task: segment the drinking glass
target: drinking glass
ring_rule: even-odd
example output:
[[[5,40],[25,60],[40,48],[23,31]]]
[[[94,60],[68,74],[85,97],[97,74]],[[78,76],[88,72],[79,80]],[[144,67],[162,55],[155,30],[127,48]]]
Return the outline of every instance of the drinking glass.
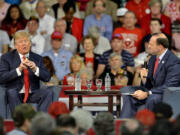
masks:
[[[102,86],[102,79],[96,79],[96,81],[97,91],[101,91],[101,89],[100,89]]]
[[[92,80],[87,79],[86,81],[87,85],[88,91],[90,91],[90,89],[92,86]]]

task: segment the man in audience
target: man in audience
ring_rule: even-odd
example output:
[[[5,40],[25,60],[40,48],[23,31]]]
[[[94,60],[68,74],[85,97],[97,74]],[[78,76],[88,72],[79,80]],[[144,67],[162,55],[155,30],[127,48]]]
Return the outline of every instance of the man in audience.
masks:
[[[68,134],[77,135],[78,133],[78,127],[76,121],[72,116],[65,114],[63,115],[61,115],[56,119],[57,127],[60,131],[70,133]]]
[[[38,15],[39,19],[39,24],[38,33],[39,33],[44,37],[48,37],[46,36],[51,35],[54,30],[53,27],[55,20],[55,19],[46,13],[47,11],[47,7],[46,3],[42,0],[39,0],[37,3],[36,7],[36,11]]]
[[[12,115],[14,122],[14,124],[16,128],[8,133],[7,135],[26,135],[31,134],[31,120],[35,115],[36,112],[35,111],[33,107],[31,106],[33,105],[27,104],[22,104],[18,106],[17,106],[14,111],[13,113],[13,117]]]
[[[134,13],[135,12],[129,11],[128,11],[125,13],[123,26],[115,29],[113,33],[114,34],[122,34],[124,40],[124,44],[123,48],[127,51],[134,55],[135,56],[137,56],[139,54],[141,47],[141,41],[144,35],[142,29],[136,27],[135,25],[137,21],[136,17]]]
[[[56,72],[56,76],[57,76],[59,80],[63,80],[64,76],[69,73],[70,73],[69,62],[70,64],[70,58],[72,57],[72,53],[69,51],[65,50],[62,46],[62,41],[63,35],[59,32],[56,31],[52,33],[51,37],[51,41],[52,49],[49,50],[43,53],[42,56],[49,56],[52,61]]]
[[[78,45],[76,38],[70,34],[68,33],[66,33],[66,29],[67,25],[65,20],[63,19],[59,19],[55,21],[54,26],[54,31],[60,32],[62,35],[62,48],[65,50],[67,50],[73,53],[74,54],[76,54],[77,48],[77,43]],[[49,36],[46,38],[45,51],[52,49],[50,48],[52,48],[51,45],[51,36]]]
[[[48,114],[46,113],[40,112],[36,114],[32,120],[32,125],[31,127],[32,135],[50,135],[51,132],[56,128],[56,124],[55,119]]]
[[[10,40],[8,35],[6,31],[2,30],[0,30],[0,56],[5,53],[8,52],[8,45],[10,44]]]
[[[116,3],[112,2],[114,1],[108,0],[102,0],[106,3],[104,4],[108,6],[105,7],[105,14],[109,14],[108,15],[112,16],[112,18],[114,22],[117,21],[116,10],[117,12],[117,7]],[[85,16],[87,16],[93,13],[93,9],[94,5],[93,6],[94,1],[95,1],[97,0],[92,0],[88,2],[86,6]],[[118,2],[119,4],[119,1]]]
[[[109,112],[100,112],[100,114],[99,112],[94,120],[94,130],[96,135],[106,135],[104,134],[109,135],[115,135],[115,122],[113,116],[114,115]]]
[[[105,8],[107,6],[103,0],[96,0],[94,1],[93,2],[93,9],[94,13],[90,15],[85,18],[84,25],[83,34],[84,36],[88,34],[88,29],[93,26],[95,26],[99,27],[100,31],[101,31],[101,35],[105,37],[110,41],[112,36],[113,28],[112,17],[106,14],[104,14]]]
[[[130,120],[124,121],[121,125],[120,130],[120,134],[123,135],[143,135],[143,126],[138,120],[132,119],[128,119]]]
[[[38,103],[38,108],[36,108],[40,111],[47,111],[49,105],[52,101],[53,95],[52,91],[50,91],[47,89],[40,90],[40,80],[44,81],[46,82],[50,80],[50,74],[46,68],[44,67],[42,58],[41,56],[30,51],[31,45],[30,37],[28,33],[23,31],[19,31],[21,32],[16,32],[14,39],[15,47],[16,49],[10,52],[5,54],[1,57],[0,64],[0,83],[4,85],[6,87],[7,101],[10,107],[11,112],[13,112],[14,108],[19,104],[24,103]]]
[[[119,54],[122,58],[123,66],[123,68],[125,68],[130,71],[132,71],[132,67],[134,66],[134,60],[132,55],[128,52],[123,49],[123,45],[124,43],[123,38],[121,34],[114,34],[112,38],[111,45],[112,49],[107,51],[103,53],[99,60],[99,63],[98,68],[96,74],[97,79],[101,74],[109,69],[110,69],[109,62],[108,64],[108,59],[111,53],[115,52]]]
[[[167,37],[162,33],[155,33],[151,38],[148,45],[148,52],[153,55],[149,60],[148,69],[142,68],[141,73],[142,85],[145,87],[127,87],[123,89],[129,90],[133,94],[129,96],[123,96],[123,106],[121,114],[121,118],[126,118],[133,117],[139,106],[144,104],[147,109],[151,110],[153,109],[155,104],[162,101],[162,98],[164,90],[168,87],[179,87],[180,85],[180,69],[179,71],[180,65],[180,61],[173,53],[168,50],[169,43]]]

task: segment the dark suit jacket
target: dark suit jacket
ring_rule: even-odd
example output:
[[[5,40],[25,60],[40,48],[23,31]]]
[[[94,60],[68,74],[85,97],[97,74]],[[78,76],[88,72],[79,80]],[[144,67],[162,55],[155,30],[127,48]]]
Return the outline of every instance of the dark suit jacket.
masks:
[[[18,53],[15,49],[14,51],[7,53],[3,55],[2,55],[0,63],[0,84],[5,84],[5,87],[8,89],[15,89],[18,91],[20,91],[22,88],[24,84],[24,76],[23,71],[21,76],[19,76],[17,75],[16,68],[20,65],[21,61]],[[40,80],[44,81],[46,82],[50,80],[50,74],[46,68],[44,67],[42,57],[39,55],[32,52],[30,52],[29,55],[29,60],[35,62],[36,66],[39,67],[39,77],[37,77],[31,69],[27,69],[29,70],[29,74],[30,86],[31,91],[35,90],[40,88]]]
[[[152,93],[157,94],[163,94],[164,89],[168,87],[176,87],[180,86],[180,59],[175,56],[171,51],[167,50],[167,51],[162,59],[158,65],[158,67],[156,71],[155,75],[153,78],[153,74],[156,58],[156,56],[152,56],[149,62],[148,69],[148,73],[147,80],[145,86],[148,90],[152,91]]]

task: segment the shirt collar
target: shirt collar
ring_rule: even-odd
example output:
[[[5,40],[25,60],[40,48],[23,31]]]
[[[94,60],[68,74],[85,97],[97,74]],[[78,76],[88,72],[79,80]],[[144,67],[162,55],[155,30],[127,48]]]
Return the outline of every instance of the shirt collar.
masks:
[[[18,53],[20,57],[20,59],[22,59],[24,55],[23,55],[19,53]],[[27,58],[29,58],[29,53],[24,56]]]
[[[168,49],[166,49],[159,57],[159,61],[161,61],[166,53]]]

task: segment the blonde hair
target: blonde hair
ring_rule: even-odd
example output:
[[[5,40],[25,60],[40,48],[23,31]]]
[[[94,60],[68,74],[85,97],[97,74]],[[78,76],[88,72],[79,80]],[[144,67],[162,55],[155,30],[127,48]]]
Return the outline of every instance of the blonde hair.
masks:
[[[80,70],[85,67],[85,65],[82,58],[80,56],[76,55],[75,55],[71,57],[70,62],[70,68],[71,72],[73,72],[72,65],[73,60],[77,60],[80,64]]]
[[[14,36],[14,42],[19,39],[22,38],[27,38],[30,42],[30,36],[26,31],[22,30],[17,32],[16,32]]]

